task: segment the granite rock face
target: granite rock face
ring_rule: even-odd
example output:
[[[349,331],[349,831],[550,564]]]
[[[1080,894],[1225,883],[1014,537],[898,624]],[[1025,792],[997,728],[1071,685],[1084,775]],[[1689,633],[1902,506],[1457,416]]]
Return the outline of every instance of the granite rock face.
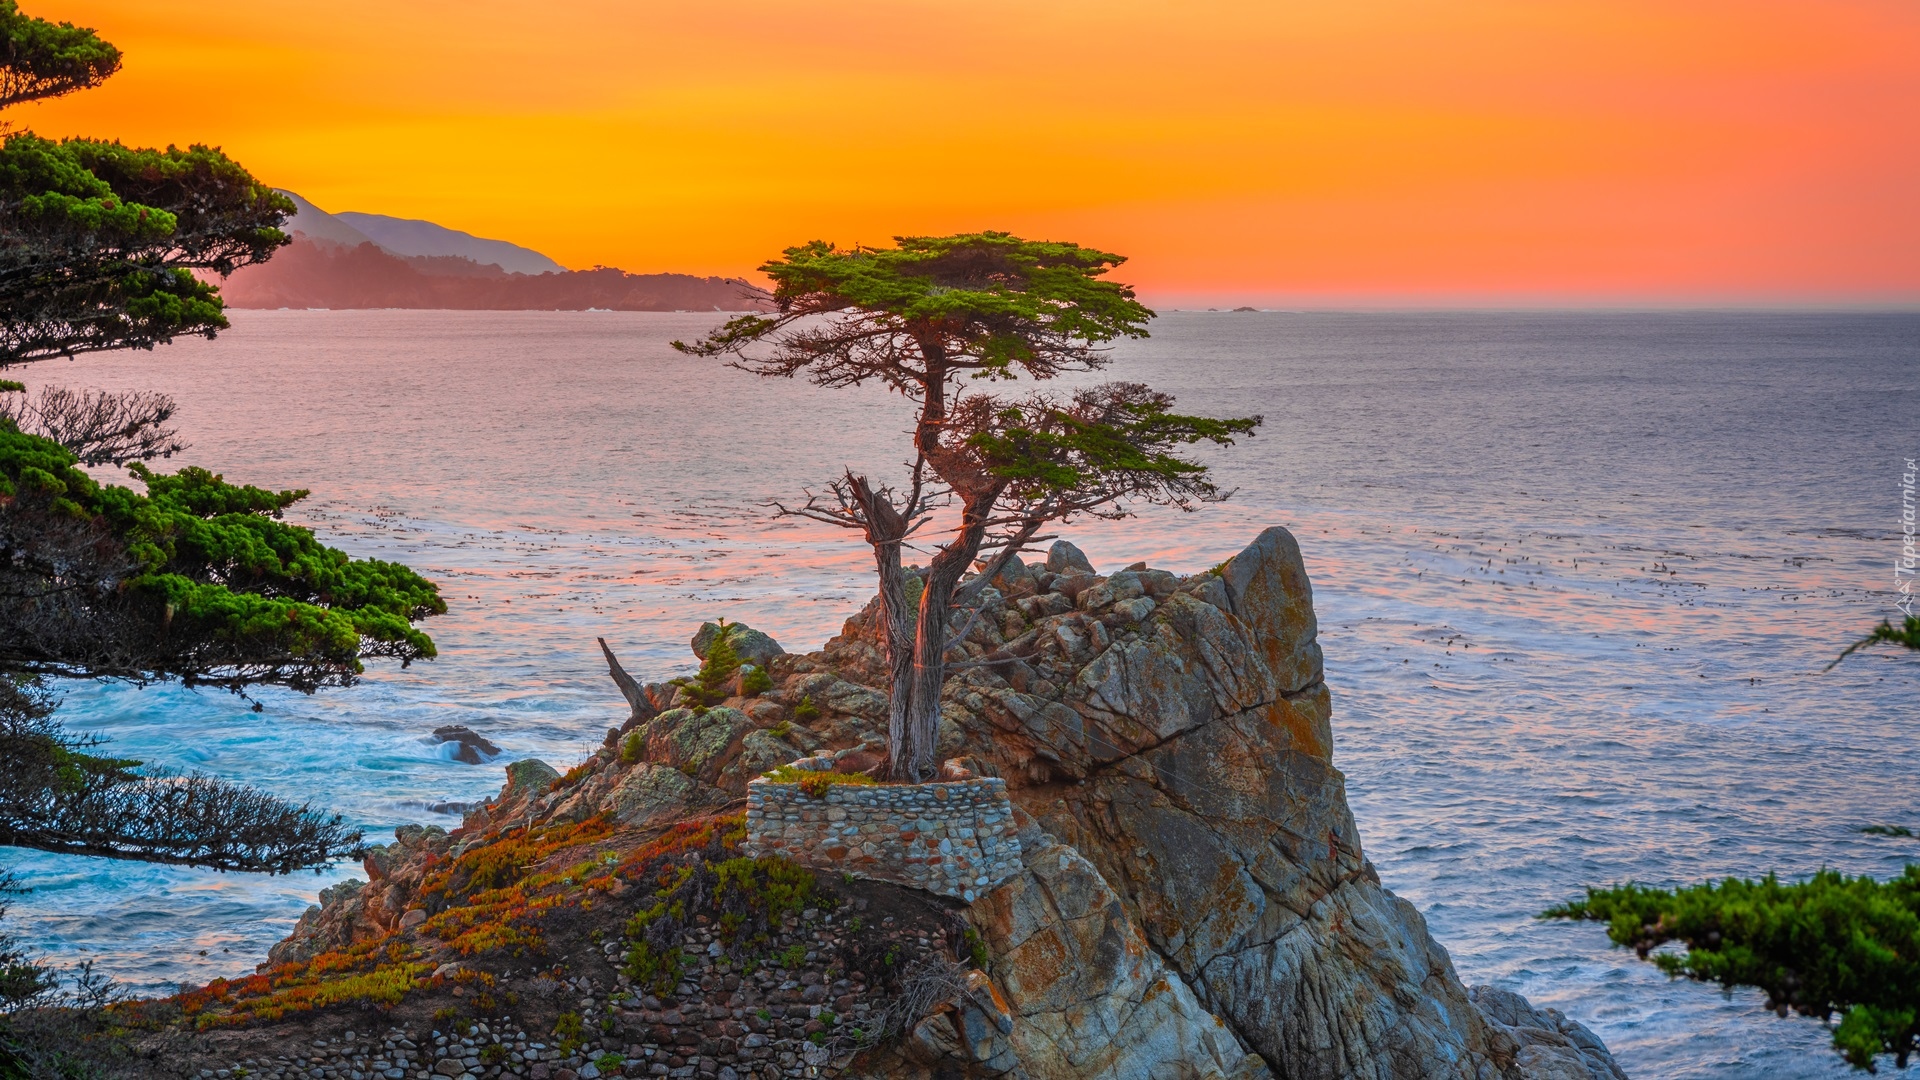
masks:
[[[990,959],[957,999],[905,1029],[900,1049],[876,1063],[838,1063],[827,1073],[897,1077],[1200,1078],[1336,1080],[1624,1080],[1602,1043],[1581,1025],[1496,988],[1466,989],[1416,909],[1384,888],[1364,854],[1333,756],[1331,712],[1309,582],[1295,538],[1275,527],[1215,570],[1184,577],[1139,565],[1103,576],[1072,545],[1055,545],[1044,566],[1010,565],[980,595],[980,611],[951,652],[938,751],[965,772],[1004,780],[1020,835],[1020,870],[964,909]],[[564,776],[533,760],[507,766],[508,786],[450,836],[408,832],[394,851],[369,856],[366,886],[335,890],[274,953],[290,958],[373,938],[402,924],[427,855],[455,854],[501,830],[606,815],[641,839],[687,817],[739,807],[749,782],[769,768],[821,750],[844,772],[884,763],[887,674],[876,602],[817,653],[762,656],[775,688],[703,710],[672,708],[627,723],[594,758]]]
[[[1615,1077],[1618,1069],[1591,1034],[1561,1017],[1548,1022],[1513,995],[1482,991],[1519,1020],[1493,1017],[1461,982],[1415,908],[1385,890],[1364,854],[1332,756],[1331,711],[1308,578],[1294,537],[1274,527],[1217,570],[1184,578],[1144,567],[1095,576],[1079,556],[1056,549],[1046,571],[987,594],[986,609],[959,651],[988,663],[958,669],[947,687],[944,715],[953,732],[941,747],[1009,780],[1009,795],[1053,845],[1096,869],[1127,924],[1114,941],[1132,941],[1232,1039],[1288,1080]],[[823,656],[847,677],[878,672],[878,623],[867,612]],[[1012,951],[996,957],[995,973],[1017,1005],[1026,999],[1013,989],[1054,969],[1016,935],[1002,935]],[[1065,1041],[1050,1051],[1030,1042],[1021,1066],[1033,1074],[1107,1076],[1107,1066],[1063,1067],[1076,1054]],[[1119,1029],[1101,1044],[1122,1059],[1153,1060],[1152,1040]],[[997,926],[1008,901],[995,892],[974,905],[976,925]],[[1102,1007],[1122,1008],[1127,980],[1107,974],[1116,995]],[[1022,877],[1001,891],[1033,887]]]
[[[996,961],[994,972],[1013,1020],[1005,1041],[1026,1076],[1039,1080],[1098,1077],[1116,1080],[1156,1080],[1163,1077],[1271,1080],[1272,1070],[1198,1000],[1191,987],[1148,946],[1117,895],[1096,868],[1072,848],[1062,844],[1029,820],[1021,834],[1024,872],[974,905],[972,918]]]

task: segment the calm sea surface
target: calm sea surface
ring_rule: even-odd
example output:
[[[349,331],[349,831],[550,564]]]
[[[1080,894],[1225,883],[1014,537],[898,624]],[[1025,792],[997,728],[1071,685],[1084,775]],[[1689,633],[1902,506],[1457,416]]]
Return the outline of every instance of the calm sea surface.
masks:
[[[1299,535],[1315,585],[1335,706],[1336,753],[1366,845],[1386,884],[1419,905],[1466,980],[1499,982],[1594,1026],[1636,1078],[1845,1076],[1819,1022],[1764,1013],[1758,995],[1676,982],[1608,945],[1599,927],[1535,923],[1532,914],[1593,884],[1839,869],[1888,876],[1920,854],[1920,842],[1860,835],[1863,824],[1920,825],[1920,658],[1880,651],[1821,672],[1842,646],[1893,610],[1902,459],[1920,454],[1920,315],[1168,313],[1149,340],[1118,349],[1110,374],[1172,390],[1192,412],[1266,415],[1260,436],[1212,457],[1235,500],[1188,516],[1157,512],[1068,530],[1102,568],[1143,559],[1185,573],[1215,564],[1274,522]],[[150,762],[204,770],[342,810],[380,840],[405,821],[455,823],[430,805],[486,797],[502,782],[500,767],[458,764],[421,738],[437,724],[467,723],[519,756],[573,764],[625,713],[593,642],[604,634],[635,672],[653,678],[691,671],[690,631],[720,614],[769,630],[791,650],[816,648],[864,600],[870,563],[843,533],[771,519],[764,504],[852,467],[899,468],[909,413],[900,398],[763,380],[668,350],[717,316],[620,313],[240,312],[220,341],[27,369],[30,382],[164,390],[179,398],[192,461],[249,484],[313,489],[297,517],[349,552],[405,561],[440,581],[452,613],[429,624],[441,658],[315,697],[265,692],[263,714],[222,693],[90,684],[69,688],[65,719]],[[19,929],[61,961],[96,955],[119,978],[148,989],[248,970],[336,874],[267,879],[5,852],[0,858],[37,890],[14,910]]]

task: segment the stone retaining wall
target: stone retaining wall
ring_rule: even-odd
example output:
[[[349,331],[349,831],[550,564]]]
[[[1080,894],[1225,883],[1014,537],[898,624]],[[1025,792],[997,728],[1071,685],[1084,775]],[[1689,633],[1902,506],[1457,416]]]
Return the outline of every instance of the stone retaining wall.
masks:
[[[813,868],[898,884],[969,902],[1021,871],[1020,848],[1003,779],[992,778],[914,785],[832,785],[820,799],[804,793],[797,783],[776,783],[762,778],[747,785],[747,853],[758,856],[780,856]]]

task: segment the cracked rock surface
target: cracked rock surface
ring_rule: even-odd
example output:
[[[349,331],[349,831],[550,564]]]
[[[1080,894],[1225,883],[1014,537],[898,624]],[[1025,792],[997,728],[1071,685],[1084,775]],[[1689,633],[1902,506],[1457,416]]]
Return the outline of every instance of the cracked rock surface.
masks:
[[[1503,990],[1465,987],[1414,907],[1385,889],[1365,856],[1334,760],[1332,713],[1307,574],[1295,538],[1274,527],[1217,569],[1185,577],[1140,565],[1103,575],[1076,549],[1060,544],[1041,566],[1012,562],[955,622],[967,631],[950,652],[939,752],[975,774],[1003,777],[1021,829],[1022,871],[964,910],[986,962],[964,994],[886,1047],[833,1063],[780,1065],[823,1075],[1198,1080],[1625,1080],[1603,1044],[1582,1025]],[[820,650],[803,656],[762,650],[774,688],[701,711],[675,707],[677,686],[656,682],[598,755],[564,777],[537,761],[507,766],[508,786],[451,834],[411,827],[367,858],[368,883],[336,886],[274,953],[292,959],[406,930],[419,866],[457,853],[496,830],[604,816],[640,837],[682,820],[738,808],[747,782],[770,767],[812,752],[832,752],[844,772],[884,762],[887,674],[876,601]]]
[[[973,906],[1013,1009],[1020,1065],[1028,1076],[1277,1076],[1297,1080],[1440,1078],[1547,1080],[1624,1077],[1599,1040],[1579,1024],[1492,987],[1469,992],[1414,907],[1386,890],[1364,855],[1332,751],[1331,709],[1308,579],[1296,540],[1274,527],[1217,570],[1184,578],[1138,566],[1102,577],[1069,555],[1060,574],[1016,568],[996,581],[962,651],[976,664],[959,667],[946,692],[947,749],[1008,780],[1011,798],[1032,820],[1026,873]],[[876,672],[880,654],[867,615],[827,648],[826,657],[845,671]],[[1101,910],[1106,937],[1090,937],[1070,910]],[[1090,868],[1060,901],[1067,864]]]

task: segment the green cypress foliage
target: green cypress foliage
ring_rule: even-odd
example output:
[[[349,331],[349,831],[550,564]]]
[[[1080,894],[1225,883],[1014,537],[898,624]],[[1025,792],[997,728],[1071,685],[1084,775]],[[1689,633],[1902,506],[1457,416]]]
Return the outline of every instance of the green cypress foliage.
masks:
[[[708,646],[701,668],[693,680],[684,685],[685,694],[693,700],[693,708],[699,714],[729,697],[725,684],[743,664],[731,642],[734,627],[728,625],[723,618],[719,623],[719,631]]]
[[[352,683],[369,655],[409,662],[435,656],[433,643],[412,621],[446,612],[435,586],[406,567],[377,560],[356,560],[319,542],[309,530],[280,521],[283,510],[308,494],[232,485],[202,468],[162,474],[132,465],[147,493],[99,483],[77,467],[71,451],[0,421],[0,544],[10,556],[0,568],[0,669],[18,674],[182,680],[231,686],[273,682],[304,690]]]
[[[1834,1048],[1854,1067],[1874,1072],[1876,1056],[1890,1053],[1902,1069],[1920,1046],[1920,863],[1887,883],[1823,870],[1804,883],[1783,883],[1772,875],[1758,881],[1731,879],[1669,891],[1634,885],[1588,890],[1587,898],[1548,909],[1540,918],[1606,922],[1610,940],[1651,960],[1671,976],[1764,990],[1772,1009],[1828,1019],[1837,1014],[1843,1018],[1833,1029]],[[1686,944],[1687,952],[1652,954],[1652,950],[1671,940]]]
[[[1920,651],[1920,617],[1907,616],[1900,627],[1895,627],[1888,621],[1884,621],[1869,634],[1846,649],[1827,667],[1828,671],[1855,652],[1884,642],[1894,644],[1909,650]]]
[[[64,22],[54,23],[19,13],[15,0],[0,0],[0,49],[5,59],[0,65],[0,108],[33,100],[51,98],[94,86],[119,70],[121,53],[91,30]]]
[[[183,335],[211,336],[228,326],[217,287],[207,279],[265,259],[290,240],[278,227],[295,211],[292,201],[267,187],[218,149],[204,146],[160,150],[128,147],[118,142],[78,139],[57,142],[0,126],[0,365],[120,348],[149,349]],[[0,0],[0,109],[96,86],[119,69],[121,53],[90,30],[23,15],[12,0]]]

